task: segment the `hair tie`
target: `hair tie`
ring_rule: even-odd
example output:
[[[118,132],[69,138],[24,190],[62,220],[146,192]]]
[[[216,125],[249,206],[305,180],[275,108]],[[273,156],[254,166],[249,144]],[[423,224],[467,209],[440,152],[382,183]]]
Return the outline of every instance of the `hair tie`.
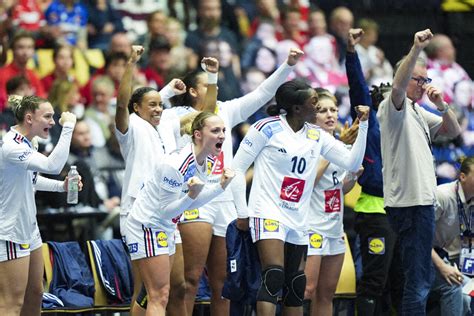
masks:
[[[23,96],[15,95],[10,95],[8,98],[8,103],[12,108],[16,113],[21,107],[21,103],[23,99]]]

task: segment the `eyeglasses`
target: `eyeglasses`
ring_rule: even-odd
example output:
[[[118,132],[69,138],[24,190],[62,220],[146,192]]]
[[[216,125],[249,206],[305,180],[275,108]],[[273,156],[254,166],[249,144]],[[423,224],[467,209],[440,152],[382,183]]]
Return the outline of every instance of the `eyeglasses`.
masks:
[[[417,77],[412,77],[411,79],[416,81],[417,82],[417,86],[422,87],[423,85],[428,84],[432,82],[432,79],[427,77],[425,78],[426,77],[421,77],[415,78]]]

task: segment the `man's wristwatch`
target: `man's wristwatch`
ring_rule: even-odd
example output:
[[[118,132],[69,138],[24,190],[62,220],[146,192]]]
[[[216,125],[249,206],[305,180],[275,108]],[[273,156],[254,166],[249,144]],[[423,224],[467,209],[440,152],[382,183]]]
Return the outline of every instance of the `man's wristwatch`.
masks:
[[[448,103],[444,102],[443,103],[442,102],[443,106],[442,108],[437,108],[439,112],[442,112],[440,113],[444,114],[448,111],[450,107]]]

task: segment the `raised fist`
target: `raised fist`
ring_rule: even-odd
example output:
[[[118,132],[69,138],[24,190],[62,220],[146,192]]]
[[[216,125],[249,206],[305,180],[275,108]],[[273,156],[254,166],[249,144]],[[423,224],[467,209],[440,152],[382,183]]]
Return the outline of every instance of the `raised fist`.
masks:
[[[288,65],[293,66],[297,63],[301,56],[305,53],[301,50],[297,48],[291,48],[288,54],[287,63]]]
[[[64,112],[61,114],[61,118],[59,119],[59,123],[62,127],[67,122],[71,122],[74,126],[77,120],[75,115],[73,113],[69,112]]]
[[[184,82],[180,79],[175,79],[177,78],[173,79],[167,84],[173,89],[175,95],[180,95],[185,93],[186,91],[186,86]]]
[[[414,38],[414,45],[419,48],[423,49],[424,48],[428,45],[430,41],[433,37],[433,35],[430,29],[425,29],[425,30],[415,33]]]
[[[217,59],[213,57],[204,57],[201,61],[201,66],[204,71],[212,73],[217,73],[219,69],[219,63]]]
[[[365,105],[357,105],[355,109],[358,115],[359,121],[364,121],[368,120],[369,117],[370,107]]]
[[[137,45],[132,45],[132,51],[130,57],[130,61],[134,63],[137,63],[144,51],[144,50],[143,46]]]
[[[361,38],[364,33],[364,32],[361,28],[353,29],[352,28],[349,30],[348,39],[348,46],[349,48],[353,48],[359,43]]]

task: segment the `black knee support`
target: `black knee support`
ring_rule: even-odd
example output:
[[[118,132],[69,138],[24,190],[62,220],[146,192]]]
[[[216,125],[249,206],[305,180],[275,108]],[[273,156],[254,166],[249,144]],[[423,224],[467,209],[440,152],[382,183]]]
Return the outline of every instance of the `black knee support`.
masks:
[[[268,266],[262,273],[262,279],[260,287],[257,294],[257,301],[264,301],[272,303],[277,305],[278,298],[278,294],[283,287],[285,278],[283,267],[279,266]]]
[[[136,301],[138,305],[144,309],[148,308],[147,307],[147,293],[146,289],[144,285],[143,284],[139,294],[137,296]]]
[[[299,271],[294,274],[289,276],[286,280],[285,289],[285,296],[283,302],[285,306],[292,307],[298,307],[303,305],[304,294],[306,285],[306,277],[303,271]]]

